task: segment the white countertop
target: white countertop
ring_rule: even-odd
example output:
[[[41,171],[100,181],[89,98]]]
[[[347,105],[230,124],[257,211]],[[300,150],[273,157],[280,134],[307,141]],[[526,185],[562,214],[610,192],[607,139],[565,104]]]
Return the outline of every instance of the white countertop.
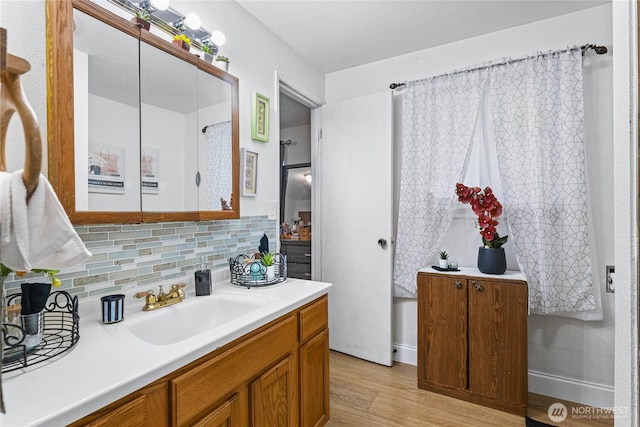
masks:
[[[125,292],[125,320],[117,325],[101,325],[100,297],[80,301],[80,339],[74,348],[55,361],[4,374],[2,380],[3,392],[7,414],[0,415],[0,427],[19,427],[35,425],[50,426],[63,426],[95,411],[199,358],[245,334],[327,293],[332,284],[303,280],[289,279],[284,283],[264,288],[245,289],[231,285],[228,281],[214,284],[213,293],[228,293],[264,296],[270,300],[267,304],[238,319],[204,333],[171,345],[153,345],[137,339],[123,339],[113,328],[123,327],[129,319],[150,314],[140,311],[145,301],[132,299],[133,292],[150,289],[150,286]],[[186,300],[172,307],[187,309],[190,302],[207,296],[195,297],[192,278],[186,278],[189,283]],[[167,283],[179,283],[181,279],[173,279]]]
[[[418,271],[422,272],[463,276],[468,276],[498,280],[517,280],[526,281],[525,275],[520,271],[508,270],[504,273],[500,275],[488,274],[480,272],[477,268],[471,267],[458,267],[460,271],[439,271],[431,267],[427,267]]]

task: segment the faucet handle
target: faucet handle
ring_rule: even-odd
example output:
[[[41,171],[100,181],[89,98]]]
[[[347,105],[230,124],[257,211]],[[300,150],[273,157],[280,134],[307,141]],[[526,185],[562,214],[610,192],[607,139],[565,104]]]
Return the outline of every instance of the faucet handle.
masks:
[[[139,292],[134,294],[133,296],[136,298],[143,298],[149,296],[153,296],[154,294],[155,293],[151,290],[147,290],[149,291]]]
[[[176,290],[185,288],[188,285],[185,283],[179,283],[177,284],[173,284],[171,288],[173,289],[171,290]]]

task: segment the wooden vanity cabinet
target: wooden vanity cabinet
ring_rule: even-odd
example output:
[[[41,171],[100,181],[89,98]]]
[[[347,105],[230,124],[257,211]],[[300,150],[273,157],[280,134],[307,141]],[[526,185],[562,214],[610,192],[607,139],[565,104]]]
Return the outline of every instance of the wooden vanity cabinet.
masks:
[[[268,427],[273,426],[323,426],[329,420],[329,358],[328,335],[328,297],[325,295],[183,367],[146,387],[76,422],[73,426],[95,425],[120,427],[125,426],[199,426],[203,427],[240,426]]]
[[[95,427],[104,427],[108,426],[129,427],[152,426],[162,427],[169,426],[169,418],[168,389],[166,381],[158,381],[135,392],[71,424],[70,427],[88,426]]]
[[[330,404],[329,352],[328,307],[328,299],[325,297],[314,304],[308,305],[299,311],[299,340],[301,344],[299,349],[301,426],[308,427],[323,426],[330,418]]]
[[[499,277],[493,278],[419,272],[418,279],[418,387],[504,411],[520,415],[526,415],[528,394],[527,371],[527,283],[522,280],[510,280]]]

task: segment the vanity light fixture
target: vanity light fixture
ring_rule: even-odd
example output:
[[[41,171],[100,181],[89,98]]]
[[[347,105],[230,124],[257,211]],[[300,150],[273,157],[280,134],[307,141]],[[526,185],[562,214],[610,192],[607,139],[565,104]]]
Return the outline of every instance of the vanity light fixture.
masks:
[[[187,14],[184,20],[184,25],[190,29],[195,30],[199,29],[201,25],[201,20],[199,16],[195,13],[192,12]]]
[[[210,41],[218,46],[223,46],[226,40],[225,34],[218,30],[216,30],[211,33]]]
[[[304,176],[306,180],[309,184],[312,182],[312,176],[309,172],[309,174],[305,174]]]
[[[150,0],[150,4],[154,9],[163,11],[164,10],[168,9],[169,5],[169,0]]]
[[[202,27],[201,18],[195,13],[188,13],[186,16],[174,8],[169,6],[169,0],[108,0],[108,1],[133,14],[142,10],[148,12],[150,17],[149,22],[172,37],[178,35],[183,34],[191,39],[191,45],[199,49],[206,45],[209,49],[209,53],[215,56],[218,52],[218,47],[225,43],[225,35],[220,31],[215,31],[212,33]]]

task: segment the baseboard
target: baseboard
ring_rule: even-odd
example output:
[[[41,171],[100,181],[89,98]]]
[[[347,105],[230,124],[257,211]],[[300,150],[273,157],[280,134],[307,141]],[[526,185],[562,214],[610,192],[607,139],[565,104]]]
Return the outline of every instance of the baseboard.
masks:
[[[394,350],[393,356],[393,360],[397,362],[412,365],[417,367],[417,348],[400,344],[393,343],[392,345]]]
[[[605,408],[614,406],[614,387],[585,381],[578,380],[530,370],[528,373],[528,388],[529,392],[557,398],[590,406]]]
[[[528,373],[528,388],[529,392],[543,395],[586,405],[603,408],[614,406],[614,387],[540,372],[530,370]],[[397,343],[393,343],[394,354],[392,359],[397,362],[417,366],[417,348]]]

